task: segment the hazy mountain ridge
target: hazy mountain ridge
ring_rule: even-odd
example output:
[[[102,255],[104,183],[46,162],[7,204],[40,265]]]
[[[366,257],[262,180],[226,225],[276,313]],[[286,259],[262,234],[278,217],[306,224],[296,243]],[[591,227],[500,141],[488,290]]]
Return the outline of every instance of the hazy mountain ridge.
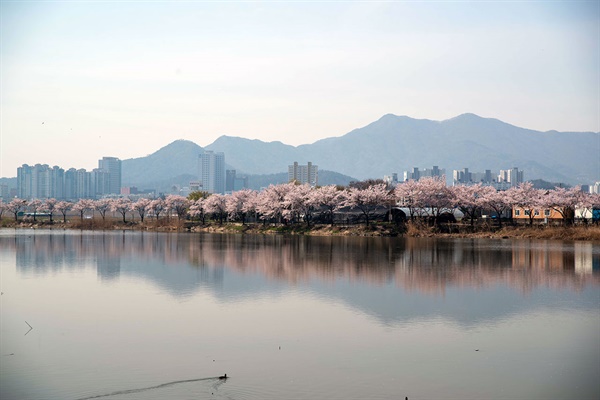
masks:
[[[567,181],[573,183],[588,183],[600,179],[600,133],[588,132],[543,132],[517,127],[493,118],[483,118],[473,114],[465,114],[443,121],[435,121],[388,114],[364,127],[356,129],[343,136],[323,139],[314,143],[295,147],[276,142],[269,143],[232,137],[221,137],[206,148],[225,152],[227,160],[238,169],[251,173],[268,173],[285,168],[293,161],[304,163],[310,161],[322,168],[362,179],[369,178],[380,178],[393,172],[401,173],[414,167],[430,168],[434,165],[445,168],[448,176],[455,169],[469,168],[472,172],[482,172],[489,168],[495,173],[501,169],[508,169],[516,166],[525,171],[525,178]]]
[[[250,175],[257,185],[264,186],[269,178],[259,175],[272,175],[274,182],[283,179],[288,166],[295,161],[304,164],[309,161],[319,166],[322,184],[341,182],[354,179],[381,178],[396,171],[402,179],[402,172],[417,167],[421,169],[437,165],[451,175],[453,169],[469,168],[472,172],[482,172],[488,168],[494,172],[516,166],[525,171],[525,178],[572,183],[589,183],[600,180],[600,133],[588,132],[543,132],[517,127],[493,118],[483,118],[473,114],[465,114],[443,121],[437,121],[386,114],[378,120],[341,136],[322,139],[310,144],[291,146],[278,141],[266,142],[230,136],[221,136],[205,149],[224,152],[228,169],[236,169],[239,175]],[[122,185],[150,188],[159,183],[162,188],[170,182],[182,185],[189,176],[197,176],[198,156],[204,149],[192,141],[177,140],[147,156],[122,160]],[[325,179],[325,171],[334,171],[340,175]]]
[[[193,175],[197,177],[198,171],[198,156],[204,149],[193,142],[185,140],[178,140],[173,142],[153,153],[145,157],[122,160],[122,186],[132,186],[145,187],[158,181],[168,180],[181,175]]]
[[[207,150],[219,151],[225,153],[226,162],[231,163],[236,170],[240,170],[250,174],[271,174],[286,171],[289,165],[298,160],[302,153],[299,148],[276,141],[274,142],[265,142],[261,141],[229,136],[221,136],[214,142],[206,147]]]

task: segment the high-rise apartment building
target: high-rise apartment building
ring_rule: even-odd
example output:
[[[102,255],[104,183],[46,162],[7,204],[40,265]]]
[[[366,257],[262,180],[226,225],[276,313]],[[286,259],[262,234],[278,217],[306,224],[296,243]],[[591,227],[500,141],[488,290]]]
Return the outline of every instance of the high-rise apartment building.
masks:
[[[432,170],[427,168],[422,171],[415,167],[412,171],[404,171],[404,181],[413,180],[417,181],[421,178],[426,177],[444,177],[446,172],[445,169],[441,169],[437,166],[433,166]]]
[[[108,191],[101,194],[120,194],[121,185],[122,181],[121,172],[121,160],[117,158],[113,157],[103,157],[98,163],[98,169],[106,172],[110,175],[108,178],[109,180]],[[105,180],[105,177],[100,178]]]
[[[84,169],[78,169],[75,173],[75,199],[80,198],[90,198],[94,197],[93,190],[93,178],[92,174]]]
[[[210,193],[216,193],[225,194],[225,157],[223,152],[205,151],[199,155],[199,160],[198,175],[202,188],[201,190]]]
[[[470,172],[468,168],[465,168],[461,170],[453,170],[453,185],[462,184],[478,184],[476,183],[489,184],[495,182],[495,180],[492,176],[491,170],[487,170],[484,172]]]
[[[25,164],[17,169],[17,197],[24,199],[42,199],[49,198],[75,200],[82,198],[94,198],[109,194],[119,194],[121,183],[121,161],[113,157],[104,157],[99,163],[99,168],[90,173],[83,169],[76,170],[72,168],[66,171],[57,166],[51,167],[39,164],[32,166]]]
[[[23,199],[28,199],[31,197],[32,189],[32,167],[26,164],[21,165],[23,166],[17,168],[17,194],[18,198]]]
[[[17,195],[19,198],[26,199],[41,198],[39,199],[51,198],[62,199],[64,196],[64,170],[58,166],[50,167],[48,165],[36,164],[34,167],[24,164],[17,169]]]
[[[242,177],[237,176],[236,170],[226,170],[226,182],[225,189],[226,193],[230,193],[244,189],[248,187],[248,176]]]
[[[10,193],[8,185],[4,184],[0,184],[0,198],[2,198],[4,202],[8,202],[10,198]]]
[[[93,179],[94,193],[95,197],[101,197],[108,194],[112,194],[114,193],[110,190],[114,188],[113,184],[112,175],[108,170],[97,168],[92,171]],[[119,191],[120,194],[120,188]]]
[[[317,186],[318,182],[318,165],[312,165],[312,162],[308,162],[307,165],[299,165],[298,162],[294,162],[293,165],[288,165],[288,182],[296,181],[302,184],[306,184],[307,183],[312,186]]]
[[[512,169],[504,170],[500,170],[500,174],[498,176],[498,182],[505,182],[509,183],[511,187],[518,186],[519,184],[524,182],[524,176],[523,171],[519,171],[518,167],[513,167]]]
[[[390,187],[395,187],[398,183],[398,174],[396,173],[392,173],[392,175],[386,175],[383,177],[383,181]]]

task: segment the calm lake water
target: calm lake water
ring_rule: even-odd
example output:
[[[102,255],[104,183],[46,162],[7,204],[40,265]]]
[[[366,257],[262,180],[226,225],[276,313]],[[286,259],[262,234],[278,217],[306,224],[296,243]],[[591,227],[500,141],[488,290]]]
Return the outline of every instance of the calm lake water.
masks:
[[[387,238],[254,236],[169,233],[0,230],[1,306],[0,399],[405,399],[579,399],[600,399],[600,244],[557,241]],[[216,378],[227,372],[227,381]]]

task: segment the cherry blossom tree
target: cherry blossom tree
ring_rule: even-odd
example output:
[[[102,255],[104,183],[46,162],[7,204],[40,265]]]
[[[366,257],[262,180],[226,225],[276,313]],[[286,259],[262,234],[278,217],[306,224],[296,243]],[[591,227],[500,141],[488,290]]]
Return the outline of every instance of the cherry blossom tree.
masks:
[[[145,198],[141,198],[132,204],[132,209],[137,212],[140,217],[142,223],[144,222],[144,218],[150,206],[151,201],[149,199]]]
[[[447,212],[452,213],[455,202],[453,194],[447,186],[446,187],[445,177],[426,177],[419,180],[418,183],[421,188],[420,194],[422,198],[418,200],[419,202],[427,207],[430,215],[434,218],[434,223],[437,225],[440,215]]]
[[[155,215],[155,219],[158,220],[161,213],[165,210],[166,206],[165,202],[162,198],[159,198],[152,200],[149,205],[149,210]]]
[[[169,195],[165,200],[165,204],[167,209],[176,213],[179,221],[185,216],[190,205],[190,201],[185,197],[178,195]]]
[[[111,201],[111,211],[116,212],[117,212],[122,215],[122,222],[126,224],[126,216],[127,212],[129,212],[131,208],[131,203],[132,203],[130,199],[126,197],[122,197]]]
[[[258,191],[251,190],[248,194],[244,201],[242,205],[241,211],[245,216],[244,218],[246,219],[250,216],[254,216],[256,221],[256,215],[257,211],[256,210],[258,198]]]
[[[580,185],[567,189],[566,188],[558,187],[547,192],[541,197],[541,201],[545,208],[548,208],[556,211],[561,215],[564,223],[568,225],[572,224],[574,222],[575,214],[575,209],[581,201],[581,199],[584,195],[581,191]]]
[[[262,220],[265,222],[269,220],[274,220],[281,224],[284,210],[286,209],[285,196],[296,185],[293,183],[287,183],[285,184],[271,185],[259,193],[258,196],[256,206],[256,210]]]
[[[205,201],[204,206],[206,212],[212,214],[213,214],[213,219],[218,219],[220,225],[222,224],[227,214],[227,203],[226,196],[218,193],[214,193],[209,196]]]
[[[494,211],[496,214],[499,225],[499,227],[502,227],[502,217],[505,212],[511,208],[511,205],[508,197],[504,191],[497,191],[494,187],[490,186],[484,186],[482,189],[483,204],[483,208]]]
[[[254,197],[256,196],[256,192],[252,190],[248,189],[242,189],[234,192],[230,195],[226,196],[226,210],[228,214],[231,219],[237,219],[241,220],[242,224],[245,224],[248,213],[253,211]]]
[[[376,211],[380,206],[388,205],[392,198],[388,192],[385,184],[374,184],[376,185],[369,186],[362,190],[354,187],[348,189],[344,205],[352,208],[360,210],[365,219],[365,225],[368,226]]]
[[[36,217],[38,212],[43,210],[43,203],[41,200],[37,199],[33,199],[28,202],[28,207],[33,213],[33,220],[36,221]]]
[[[94,201],[94,209],[99,212],[101,216],[103,221],[105,221],[105,217],[106,213],[112,209],[112,200],[107,198],[105,198]]]
[[[71,210],[73,206],[73,204],[69,202],[65,201],[60,201],[55,205],[55,209],[60,212],[63,216],[63,223],[66,223],[66,216],[69,210]]]
[[[409,212],[409,219],[414,220],[416,216],[421,216],[424,211],[424,205],[421,201],[425,199],[422,193],[423,186],[418,182],[420,181],[410,180],[397,185],[394,191],[394,195],[398,202],[399,206],[408,208]]]
[[[80,217],[80,220],[83,221],[84,214],[87,212],[91,211],[93,216],[94,205],[94,201],[90,199],[79,199],[72,207],[71,209],[79,213]]]
[[[314,190],[314,202],[316,206],[321,207],[324,211],[323,213],[332,226],[334,225],[334,216],[343,206],[346,200],[346,191],[340,189],[334,185],[327,186],[319,187]]]
[[[307,223],[309,227],[314,215],[315,205],[314,196],[312,195],[313,189],[309,184],[296,184],[288,188],[289,190],[284,197],[284,206],[283,217],[292,222],[299,220],[301,218]]]
[[[470,221],[470,225],[473,226],[475,219],[479,216],[484,205],[485,205],[484,188],[481,183],[474,185],[457,185],[450,188],[450,191],[453,193],[455,204]]]
[[[190,200],[189,214],[193,218],[199,218],[201,222],[204,226],[205,222],[205,205],[206,197],[199,197],[195,200]]]
[[[352,181],[348,184],[348,188],[355,188],[363,190],[371,186],[377,185],[380,184],[386,184],[387,187],[387,185],[383,179],[366,179],[368,180],[360,181]]]
[[[2,198],[0,198],[0,221],[2,220],[2,216],[4,212],[6,209],[6,202],[5,204]]]
[[[55,199],[53,198],[49,198],[44,201],[44,205],[43,206],[45,210],[49,213],[50,218],[50,222],[53,222],[53,214],[56,209],[56,204],[59,202]]]
[[[6,205],[6,210],[14,214],[15,221],[18,221],[18,215],[27,205],[27,200],[16,198],[14,198],[11,202]]]

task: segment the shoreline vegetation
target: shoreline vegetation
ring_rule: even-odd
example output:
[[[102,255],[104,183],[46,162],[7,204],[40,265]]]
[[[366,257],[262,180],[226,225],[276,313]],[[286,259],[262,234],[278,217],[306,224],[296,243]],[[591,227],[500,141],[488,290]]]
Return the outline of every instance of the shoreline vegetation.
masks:
[[[2,219],[2,226],[32,228],[36,227],[102,230],[136,230],[263,234],[283,234],[335,236],[473,237],[478,238],[530,238],[576,240],[600,240],[600,194],[586,194],[578,187],[568,189],[559,187],[552,190],[535,189],[529,181],[502,191],[483,184],[447,186],[444,177],[425,177],[417,181],[410,180],[391,188],[384,181],[372,180],[354,182],[347,187],[328,186],[316,187],[295,182],[270,186],[260,191],[245,189],[224,194],[195,191],[185,197],[173,194],[156,198],[105,197],[95,200],[84,198],[75,202],[61,201],[52,198],[27,200],[16,198],[5,204],[0,201],[0,215],[13,216],[14,220]]]
[[[309,227],[305,224],[278,224],[226,222],[221,224],[216,222],[210,222],[203,224],[199,222],[181,221],[176,218],[158,220],[134,221],[123,222],[120,218],[95,218],[80,220],[76,218],[67,221],[31,220],[22,220],[16,221],[4,218],[0,223],[1,228],[28,229],[56,229],[100,231],[107,230],[119,230],[169,232],[195,232],[237,234],[270,234],[324,236],[411,237],[452,238],[529,239],[546,239],[588,241],[600,241],[600,225],[595,224],[563,226],[551,225],[527,225],[506,223],[502,226],[478,225],[455,223],[431,225],[417,221],[410,221],[401,224],[374,222],[367,226],[363,224],[313,224]]]

